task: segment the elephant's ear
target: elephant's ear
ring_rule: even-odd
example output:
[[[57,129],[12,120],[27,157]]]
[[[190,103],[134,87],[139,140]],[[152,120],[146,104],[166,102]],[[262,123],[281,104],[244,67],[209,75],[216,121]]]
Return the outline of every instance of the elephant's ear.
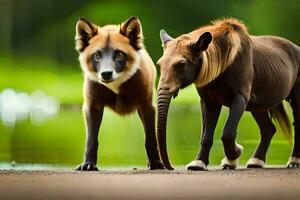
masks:
[[[197,41],[190,44],[191,50],[195,53],[199,53],[206,50],[211,42],[212,40],[212,36],[210,32],[206,32],[202,34]]]
[[[169,42],[175,39],[173,38],[163,29],[160,31],[160,38],[163,45],[164,46]]]

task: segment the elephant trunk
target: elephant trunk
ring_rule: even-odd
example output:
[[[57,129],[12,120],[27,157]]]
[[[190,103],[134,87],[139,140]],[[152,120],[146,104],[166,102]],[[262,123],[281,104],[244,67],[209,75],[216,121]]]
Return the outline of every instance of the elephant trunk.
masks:
[[[164,165],[168,170],[172,170],[174,169],[171,165],[168,157],[166,139],[166,131],[168,112],[170,103],[172,95],[167,89],[159,88],[158,91],[158,104],[157,131],[157,135],[159,148],[160,156]]]

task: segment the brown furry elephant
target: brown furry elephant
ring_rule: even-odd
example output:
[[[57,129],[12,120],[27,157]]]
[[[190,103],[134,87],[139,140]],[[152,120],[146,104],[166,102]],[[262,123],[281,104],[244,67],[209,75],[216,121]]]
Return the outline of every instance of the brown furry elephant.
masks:
[[[278,122],[279,126],[287,135],[291,135],[291,126],[282,103],[285,99],[289,102],[293,110],[294,120],[294,148],[287,167],[300,167],[300,75],[299,71],[300,63],[300,48],[286,39],[273,36],[249,36],[246,26],[238,20],[232,19],[220,20],[174,39],[163,30],[160,34],[164,49],[163,55],[158,62],[161,74],[158,89],[158,117],[157,130],[160,154],[166,169],[173,169],[169,161],[166,146],[166,124],[169,105],[172,96],[176,97],[180,89],[194,83],[201,98],[202,120],[202,135],[200,151],[194,161],[187,165],[188,170],[206,170],[209,162],[209,153],[213,143],[213,136],[222,105],[229,107],[229,114],[221,136],[226,157],[222,161],[223,168],[235,168],[242,151],[242,147],[236,143],[237,126],[242,115],[246,110],[251,112],[260,129],[261,139],[256,151],[248,163],[247,167],[263,167],[270,142],[276,130],[271,118]]]

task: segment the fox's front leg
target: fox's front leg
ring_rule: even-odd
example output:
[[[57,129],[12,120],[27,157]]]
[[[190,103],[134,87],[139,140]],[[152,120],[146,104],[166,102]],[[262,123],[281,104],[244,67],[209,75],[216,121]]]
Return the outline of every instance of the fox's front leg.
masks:
[[[150,170],[159,169],[164,169],[164,166],[160,159],[158,151],[157,144],[155,128],[155,109],[152,104],[148,105],[144,105],[139,108],[138,111],[139,116],[143,124],[145,132],[145,147],[148,159],[148,166]]]
[[[100,126],[102,120],[103,112],[103,106],[100,106],[84,105],[83,108],[86,130],[86,142],[85,147],[84,162],[75,170],[80,171],[98,171],[98,168],[96,167],[97,161],[98,139],[98,135]]]

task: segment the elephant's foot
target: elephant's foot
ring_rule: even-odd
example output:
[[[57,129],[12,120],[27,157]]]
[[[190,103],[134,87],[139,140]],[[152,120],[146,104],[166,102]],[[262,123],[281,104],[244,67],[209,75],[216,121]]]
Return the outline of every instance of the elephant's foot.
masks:
[[[300,158],[294,157],[290,157],[289,162],[288,160],[287,168],[300,168]]]
[[[207,166],[203,161],[199,160],[194,160],[192,161],[188,164],[186,166],[186,170],[197,171],[203,171],[207,170]]]
[[[234,160],[230,160],[226,157],[221,161],[221,165],[222,169],[227,170],[229,169],[230,170],[236,169],[239,163],[239,157]],[[243,147],[241,145],[237,144],[236,145],[237,147],[239,152],[239,156],[241,155],[243,151]]]
[[[265,163],[264,161],[258,158],[253,157],[253,158],[250,159],[247,163],[247,168],[263,168]]]

